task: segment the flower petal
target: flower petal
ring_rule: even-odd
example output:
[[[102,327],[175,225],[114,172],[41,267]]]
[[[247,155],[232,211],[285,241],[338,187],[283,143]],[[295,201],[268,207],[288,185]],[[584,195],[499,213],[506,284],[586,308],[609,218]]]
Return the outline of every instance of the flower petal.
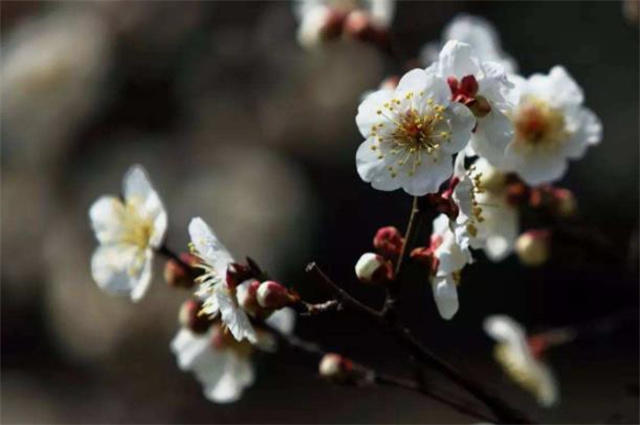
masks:
[[[477,154],[487,159],[493,166],[498,167],[504,162],[505,150],[514,137],[514,126],[512,122],[506,115],[496,108],[492,108],[491,112],[483,118],[479,119],[476,131],[473,134],[471,140],[471,146]]]
[[[199,216],[191,220],[188,227],[191,241],[195,248],[199,256],[211,266],[224,278],[227,265],[233,261],[232,256],[222,244],[207,224]]]
[[[382,123],[388,122],[387,118],[386,118],[377,112],[382,109],[382,105],[390,101],[393,97],[394,91],[385,89],[376,91],[368,95],[359,106],[356,118],[356,123],[361,134],[365,138],[369,138],[371,134],[373,126]]]
[[[222,320],[228,328],[236,340],[241,341],[245,338],[252,343],[257,343],[257,335],[247,315],[237,304],[237,303],[230,293],[225,289],[220,289],[215,291],[214,294],[217,300],[221,315]]]
[[[123,183],[123,195],[127,203],[131,203],[140,207],[142,211],[143,216],[153,220],[153,227],[150,239],[150,244],[154,247],[158,247],[161,243],[166,231],[167,225],[167,215],[165,209],[159,196],[153,187],[143,167],[139,165],[134,165],[129,169],[125,175]]]
[[[122,232],[122,219],[124,212],[124,206],[118,197],[111,196],[102,196],[92,204],[89,210],[89,214],[91,225],[98,241],[102,244],[114,243],[119,241],[119,237]]]
[[[478,58],[474,56],[472,47],[468,44],[460,42],[456,40],[450,40],[445,45],[440,52],[438,64],[438,74],[447,79],[450,76],[461,78],[467,75],[477,75],[481,70]]]
[[[455,315],[459,308],[459,304],[456,285],[451,277],[447,276],[448,277],[437,277],[435,278],[432,286],[434,299],[439,313],[443,319],[450,320]]]
[[[476,123],[476,119],[467,107],[458,103],[453,103],[445,110],[444,114],[449,124],[451,131],[451,140],[442,144],[442,150],[451,154],[457,153],[465,148],[472,135],[472,131]]]
[[[153,250],[141,250],[136,246],[125,244],[109,244],[98,247],[92,256],[91,265],[92,276],[100,288],[107,292],[119,295],[129,295],[134,302],[140,300],[145,293],[151,281],[151,267],[153,254]]]

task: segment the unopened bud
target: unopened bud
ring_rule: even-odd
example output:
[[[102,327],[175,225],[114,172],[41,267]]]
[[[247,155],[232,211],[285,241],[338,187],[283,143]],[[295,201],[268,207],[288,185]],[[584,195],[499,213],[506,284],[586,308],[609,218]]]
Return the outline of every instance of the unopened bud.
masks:
[[[388,32],[386,29],[378,27],[372,20],[370,15],[366,12],[362,10],[354,10],[348,14],[344,22],[343,30],[345,34],[361,41],[372,42],[384,46],[388,41]]]
[[[554,200],[554,209],[557,214],[562,217],[570,217],[576,214],[577,209],[577,205],[575,197],[571,191],[567,189],[559,188],[554,188],[552,192]]]
[[[550,232],[547,230],[530,230],[520,235],[516,241],[515,246],[515,250],[520,260],[524,265],[531,266],[538,266],[543,264],[548,260],[550,252]]]
[[[263,310],[257,300],[257,290],[260,285],[260,281],[253,279],[244,282],[236,287],[236,297],[241,308],[246,312],[253,317],[258,317]]]
[[[190,271],[181,263],[174,259],[170,259],[165,263],[164,274],[164,278],[168,285],[175,288],[179,287],[188,289],[194,286],[194,280],[192,279]]]
[[[202,307],[202,302],[194,299],[188,299],[181,306],[178,319],[181,326],[190,330],[194,333],[200,334],[206,332],[214,321],[206,314],[200,314]]]
[[[518,206],[524,204],[530,197],[530,190],[523,182],[519,181],[515,181],[513,182],[509,182],[506,187],[506,198],[508,203],[513,206]]]
[[[383,284],[393,280],[393,269],[391,263],[383,258],[382,256],[374,253],[365,253],[360,257],[355,266],[355,273],[359,280],[364,283]]]
[[[431,247],[418,247],[413,249],[409,257],[421,264],[425,265],[429,270],[431,274],[435,275],[439,262],[438,258],[434,254],[434,249]]]
[[[396,258],[400,255],[403,248],[404,242],[403,236],[401,234],[398,229],[392,226],[387,226],[379,229],[374,237],[373,245],[377,252],[386,258],[392,259]]]
[[[295,302],[298,300],[297,296],[289,291],[287,288],[275,281],[266,281],[261,283],[257,290],[257,300],[259,305],[264,308],[273,309],[279,309]]]
[[[342,383],[348,380],[353,370],[353,363],[348,359],[338,354],[332,353],[328,353],[323,356],[319,364],[319,374],[324,378],[334,382]]]
[[[251,269],[247,266],[237,263],[231,263],[227,266],[226,279],[227,284],[231,289],[236,287],[243,282],[254,277]]]

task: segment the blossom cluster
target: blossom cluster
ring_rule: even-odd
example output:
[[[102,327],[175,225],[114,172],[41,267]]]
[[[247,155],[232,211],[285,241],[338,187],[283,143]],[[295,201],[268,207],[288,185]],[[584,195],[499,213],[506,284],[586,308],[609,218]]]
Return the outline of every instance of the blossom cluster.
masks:
[[[380,227],[373,239],[373,252],[364,253],[355,264],[355,275],[362,284],[394,286],[401,277],[403,260],[420,264],[441,318],[451,320],[461,307],[457,294],[465,267],[473,262],[476,249],[493,261],[500,261],[515,251],[525,265],[541,265],[548,258],[551,233],[544,229],[530,229],[521,233],[521,212],[526,208],[541,210],[560,218],[573,214],[576,204],[570,191],[552,185],[565,175],[569,160],[581,158],[589,147],[600,142],[603,128],[595,114],[585,106],[582,90],[563,66],[555,66],[546,74],[518,75],[515,59],[503,52],[494,28],[480,18],[461,16],[446,28],[443,42],[430,43],[422,50],[426,67],[413,69],[396,80],[390,77],[381,88],[366,95],[358,107],[355,122],[364,140],[356,150],[356,169],[361,179],[379,191],[403,190],[434,212],[429,239],[412,245],[410,228],[404,236],[393,226]],[[93,278],[102,290],[138,301],[145,295],[152,280],[152,264],[156,252],[169,256],[163,275],[171,287],[196,289],[179,311],[180,329],[170,345],[181,369],[192,371],[203,386],[206,398],[216,402],[236,401],[255,378],[252,357],[257,350],[274,351],[278,337],[293,332],[295,306],[314,313],[340,304],[338,299],[318,306],[304,302],[296,292],[269,278],[253,260],[237,261],[202,218],[193,218],[188,225],[189,252],[176,255],[164,245],[169,215],[143,167],[135,165],[125,174],[121,196],[101,196],[88,211],[99,245],[90,261]],[[352,34],[365,41],[381,42],[393,16],[393,2],[382,0],[342,3],[310,0],[295,3],[300,18],[299,41],[309,47],[341,34]],[[485,331],[498,342],[495,355],[512,378],[535,395],[540,403],[547,406],[557,402],[558,392],[553,375],[540,358],[543,351],[512,318],[491,315],[485,322]],[[363,372],[339,354],[325,353],[319,367],[320,374],[343,382]],[[377,314],[384,319],[385,307]]]

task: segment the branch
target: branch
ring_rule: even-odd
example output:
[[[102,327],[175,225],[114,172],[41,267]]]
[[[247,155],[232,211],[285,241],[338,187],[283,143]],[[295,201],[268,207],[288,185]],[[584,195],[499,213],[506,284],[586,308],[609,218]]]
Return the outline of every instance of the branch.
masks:
[[[441,391],[434,391],[416,381],[380,373],[371,368],[358,363],[353,363],[353,367],[357,369],[360,375],[370,378],[370,382],[383,386],[402,388],[411,391],[419,393],[448,406],[461,413],[480,420],[491,422],[493,419],[478,411],[473,407],[442,395]],[[267,329],[275,335],[278,341],[293,349],[313,357],[317,363],[328,353],[317,344],[300,338],[294,335],[287,335],[270,326],[263,324]],[[364,380],[361,382],[368,382]]]

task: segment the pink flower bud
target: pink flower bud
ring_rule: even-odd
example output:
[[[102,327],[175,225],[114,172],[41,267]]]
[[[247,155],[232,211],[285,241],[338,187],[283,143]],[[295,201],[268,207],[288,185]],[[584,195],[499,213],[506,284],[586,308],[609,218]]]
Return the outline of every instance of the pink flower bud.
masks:
[[[254,277],[251,269],[247,266],[237,263],[230,263],[227,267],[226,277],[226,281],[229,288],[234,288],[244,281]]]
[[[345,358],[338,354],[333,353],[329,353],[324,355],[319,364],[319,374],[324,378],[336,382],[345,382],[349,377],[353,369],[353,364],[349,359]]]
[[[345,34],[361,41],[370,42],[382,46],[386,46],[388,42],[388,31],[375,25],[368,13],[362,10],[354,10],[348,14],[344,22],[343,29]]]
[[[188,329],[197,334],[201,334],[207,331],[213,322],[207,314],[200,314],[202,306],[202,302],[194,299],[188,299],[181,306],[178,319],[181,326]]]
[[[297,301],[297,297],[293,294],[285,287],[277,282],[273,281],[266,281],[261,283],[257,290],[257,300],[259,305],[264,308],[273,309],[279,309]]]
[[[575,197],[571,191],[567,189],[559,188],[553,188],[552,192],[554,208],[553,208],[555,213],[562,217],[570,217],[576,214],[577,209],[577,205]]]
[[[548,260],[550,253],[550,232],[547,230],[529,230],[518,237],[515,244],[515,250],[520,260],[524,265],[531,266],[538,266],[543,264]]]
[[[360,257],[355,266],[355,273],[359,280],[364,283],[379,284],[387,283],[393,280],[394,276],[392,265],[380,255],[373,253],[365,253]]]
[[[400,79],[398,75],[393,75],[386,78],[380,83],[379,88],[379,89],[394,90],[398,85]]]
[[[439,262],[438,258],[435,257],[434,252],[435,248],[431,247],[418,247],[412,250],[410,257],[414,260],[426,266],[429,270],[430,274],[435,275]]]
[[[259,304],[257,300],[257,290],[260,285],[260,281],[253,279],[243,283],[236,287],[236,297],[241,308],[250,315],[254,317],[258,317],[263,309]]]
[[[188,289],[194,286],[194,281],[191,276],[190,271],[186,269],[186,267],[174,259],[170,259],[165,263],[164,274],[164,278],[168,285],[175,288],[184,288]]]
[[[388,226],[378,229],[374,237],[373,244],[374,247],[383,257],[391,259],[397,258],[400,254],[404,245],[404,241],[402,236],[398,229],[392,226]]]

